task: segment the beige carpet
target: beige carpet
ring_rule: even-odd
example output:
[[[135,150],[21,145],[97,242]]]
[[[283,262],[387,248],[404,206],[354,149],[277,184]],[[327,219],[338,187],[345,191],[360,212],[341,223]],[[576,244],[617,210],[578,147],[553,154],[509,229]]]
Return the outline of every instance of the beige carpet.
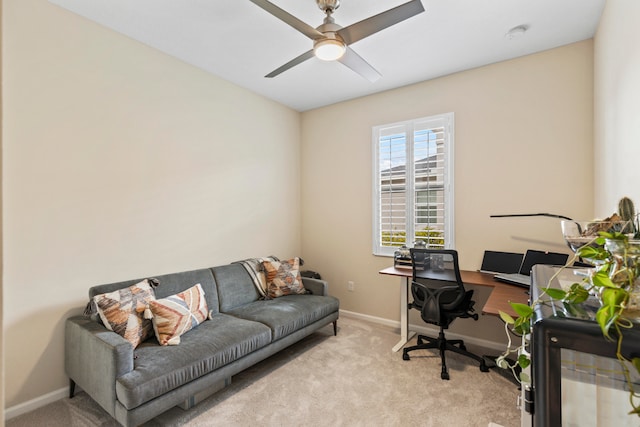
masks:
[[[282,352],[233,378],[233,384],[188,411],[173,407],[144,426],[423,426],[487,426],[492,422],[507,427],[520,426],[519,413],[515,405],[518,392],[515,385],[496,372],[482,373],[474,362],[455,354],[447,355],[451,381],[440,380],[440,359],[431,351],[416,352],[410,361],[402,361],[402,353],[392,353],[391,348],[398,340],[397,331],[357,319],[343,318],[339,320],[338,336],[334,337],[329,326]],[[66,398],[37,410],[8,421],[6,427],[37,426],[118,426],[111,418],[83,392],[72,399]]]

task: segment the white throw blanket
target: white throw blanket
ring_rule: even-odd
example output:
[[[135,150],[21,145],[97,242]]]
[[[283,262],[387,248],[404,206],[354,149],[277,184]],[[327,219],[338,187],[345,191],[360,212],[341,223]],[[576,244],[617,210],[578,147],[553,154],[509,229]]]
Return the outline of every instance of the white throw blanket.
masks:
[[[263,299],[269,299],[268,294],[267,283],[262,263],[264,261],[279,262],[278,258],[274,256],[267,256],[269,257],[255,258],[251,258],[236,262],[244,267],[251,277],[258,291]]]

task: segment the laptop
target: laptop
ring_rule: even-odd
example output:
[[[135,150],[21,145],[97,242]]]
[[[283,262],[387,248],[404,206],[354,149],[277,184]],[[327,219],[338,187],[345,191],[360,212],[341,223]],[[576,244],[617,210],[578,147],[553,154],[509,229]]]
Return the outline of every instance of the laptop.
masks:
[[[523,287],[530,288],[531,280],[530,276],[532,267],[537,264],[552,265],[565,265],[568,258],[567,254],[549,252],[533,250],[528,250],[526,252],[518,273],[506,274],[508,273],[500,273],[495,275],[494,278],[501,281]]]
[[[480,271],[484,273],[490,273],[494,274],[499,273],[506,273],[510,274],[514,273],[518,273],[524,256],[522,253],[516,253],[497,251],[485,250]]]

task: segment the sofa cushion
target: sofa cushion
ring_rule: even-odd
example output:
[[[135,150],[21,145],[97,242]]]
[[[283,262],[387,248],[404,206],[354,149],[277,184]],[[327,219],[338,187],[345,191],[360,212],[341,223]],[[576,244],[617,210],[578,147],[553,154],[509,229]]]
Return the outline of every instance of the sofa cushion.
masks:
[[[135,348],[142,342],[153,335],[153,331],[151,321],[144,318],[144,313],[150,301],[155,299],[154,293],[150,281],[146,279],[138,283],[128,287],[93,296],[93,301],[96,306],[97,312],[106,328],[117,333],[126,339]]]
[[[149,310],[152,315],[153,328],[158,342],[162,345],[178,345],[180,342],[180,336],[202,323],[208,317],[208,310],[204,293],[200,284],[196,285],[180,293],[164,298],[149,302]]]
[[[256,301],[261,297],[256,288],[251,277],[242,265],[236,263],[232,264],[211,268],[217,285],[220,308],[220,312],[226,312],[237,307]]]
[[[216,314],[188,333],[182,336],[180,346],[160,346],[153,339],[141,344],[135,352],[134,369],[116,380],[116,398],[128,409],[132,409],[209,373],[269,344],[271,340],[271,330],[266,326],[257,322],[253,322],[222,314]]]
[[[303,294],[307,293],[304,287],[300,273],[300,259],[296,257],[292,259],[284,261],[265,261],[262,263],[265,273],[269,298],[276,298],[286,295],[299,294]]]
[[[229,311],[229,314],[245,319],[260,322],[270,327],[272,331],[274,341],[305,327],[339,310],[339,302],[336,298],[329,296],[303,295],[290,295],[274,299],[256,301]]]
[[[155,276],[159,283],[154,290],[156,298],[164,298],[183,291],[197,283],[200,283],[205,293],[205,297],[209,310],[215,314],[218,310],[219,305],[218,300],[218,295],[216,289],[216,284],[211,270],[209,268]],[[91,287],[89,290],[89,298],[102,293],[111,292],[115,290],[125,288],[141,281],[141,279],[136,279]],[[95,321],[97,318],[92,317]]]

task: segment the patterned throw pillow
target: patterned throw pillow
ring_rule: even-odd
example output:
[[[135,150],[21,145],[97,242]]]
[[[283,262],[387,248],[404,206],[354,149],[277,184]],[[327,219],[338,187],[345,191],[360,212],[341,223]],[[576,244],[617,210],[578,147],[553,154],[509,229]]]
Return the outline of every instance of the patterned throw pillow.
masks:
[[[149,304],[150,313],[146,313],[145,317],[152,317],[153,328],[155,331],[156,337],[161,345],[178,345],[180,342],[180,336],[203,322],[208,317],[208,309],[206,301],[204,297],[205,293],[199,283],[185,291],[165,298],[152,301]]]
[[[275,298],[286,295],[297,294],[303,294],[307,293],[299,273],[300,259],[297,257],[286,261],[267,261],[263,262],[263,266],[267,281],[268,293],[268,297]]]
[[[128,288],[118,290],[108,293],[97,295],[92,297],[104,326],[122,336],[136,348],[142,342],[154,334],[151,321],[144,318],[144,314],[145,310],[148,306],[149,301],[155,300],[154,291],[148,279],[146,279]]]

